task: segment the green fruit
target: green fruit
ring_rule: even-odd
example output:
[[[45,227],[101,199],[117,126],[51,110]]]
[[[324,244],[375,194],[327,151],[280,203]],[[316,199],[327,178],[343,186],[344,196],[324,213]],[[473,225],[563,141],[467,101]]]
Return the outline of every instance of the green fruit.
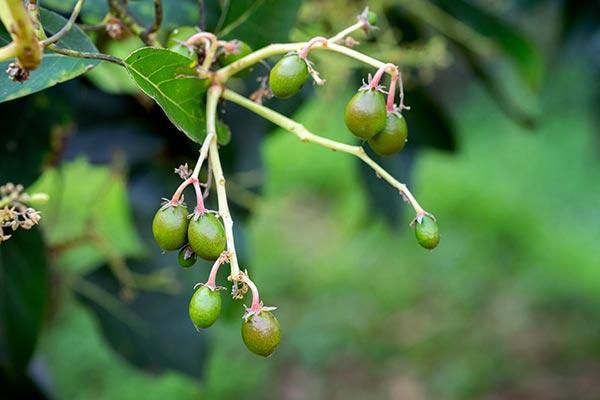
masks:
[[[219,55],[218,60],[221,66],[226,66],[246,56],[252,52],[252,48],[246,43],[242,41],[238,40],[233,40],[236,50],[232,52],[224,52]],[[249,71],[249,69],[245,69],[247,70],[240,71],[240,73]]]
[[[208,328],[218,319],[221,311],[221,297],[217,290],[214,290],[206,286],[200,286],[194,293],[189,304],[189,316],[194,325],[197,329]]]
[[[287,98],[297,93],[302,87],[309,76],[308,68],[305,61],[300,58],[296,53],[285,57],[278,61],[276,65],[270,70],[269,81],[270,88],[274,96],[281,98]]]
[[[223,225],[216,215],[212,213],[207,212],[199,216],[197,220],[192,219],[189,224],[188,231],[188,237],[189,243],[195,253],[199,256],[207,260],[216,260],[219,256],[226,248],[226,237]]]
[[[438,244],[440,240],[439,228],[436,222],[430,217],[426,215],[422,219],[420,223],[416,221],[415,231],[416,237],[419,244],[423,247],[430,250],[435,248]]]
[[[281,334],[279,322],[271,312],[267,311],[262,311],[251,316],[243,322],[241,331],[243,340],[248,349],[254,353],[266,357],[272,354],[276,349],[280,342]]]
[[[186,244],[187,240],[188,218],[188,211],[186,207],[182,205],[173,206],[169,205],[168,207],[159,209],[155,215],[153,220],[152,227],[153,235],[159,247],[163,250],[175,250]]]
[[[185,42],[188,38],[192,36],[198,32],[195,27],[187,26],[183,26],[173,30],[169,35],[167,39],[166,45],[169,50],[176,52],[182,55],[195,61],[197,61],[198,56],[196,52],[192,49],[184,45],[182,42]]]
[[[197,258],[196,254],[192,251],[188,258],[185,257],[186,253],[188,250],[188,246],[186,246],[179,251],[178,256],[178,263],[184,268],[189,268],[193,266],[196,262]]]
[[[386,103],[382,93],[374,89],[369,89],[360,91],[353,96],[348,103],[345,110],[345,122],[349,130],[356,136],[362,139],[367,140],[377,134],[385,127],[386,121]]]
[[[407,140],[408,132],[406,121],[401,115],[390,113],[386,119],[386,123],[383,129],[369,140],[368,142],[371,148],[379,155],[386,156],[396,153],[403,149]]]
[[[375,12],[369,11],[367,15],[367,21],[369,24],[374,26],[377,25],[377,21],[378,21],[377,15]]]

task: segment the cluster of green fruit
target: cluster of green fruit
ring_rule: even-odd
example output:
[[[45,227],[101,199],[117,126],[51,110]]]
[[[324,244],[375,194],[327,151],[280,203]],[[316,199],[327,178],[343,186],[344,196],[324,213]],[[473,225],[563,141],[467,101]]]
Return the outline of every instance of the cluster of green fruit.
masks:
[[[345,123],[354,136],[367,141],[370,147],[378,154],[384,156],[392,155],[402,150],[407,140],[408,130],[405,118],[400,113],[398,109],[389,111],[383,94],[377,86],[365,85],[348,102],[345,111]],[[299,92],[309,76],[308,61],[304,59],[296,52],[285,56],[271,69],[269,77],[269,86],[274,96],[281,98],[288,98]],[[423,247],[431,250],[438,245],[440,238],[439,230],[435,219],[428,215],[422,215],[416,220],[415,232],[418,243]]]
[[[191,321],[198,330],[210,327],[219,317],[221,310],[221,298],[219,292],[219,288],[215,283],[216,272],[221,263],[226,262],[226,234],[223,225],[219,219],[216,212],[205,210],[188,215],[188,210],[184,203],[169,201],[158,210],[153,219],[152,228],[154,238],[159,247],[165,251],[179,250],[178,261],[182,267],[189,268],[194,265],[198,257],[211,261],[216,261],[214,275],[212,271],[207,283],[198,285],[189,303],[189,313]],[[246,313],[242,325],[242,339],[250,351],[263,356],[268,356],[274,352],[280,341],[280,328],[277,319],[268,308],[259,307]]]

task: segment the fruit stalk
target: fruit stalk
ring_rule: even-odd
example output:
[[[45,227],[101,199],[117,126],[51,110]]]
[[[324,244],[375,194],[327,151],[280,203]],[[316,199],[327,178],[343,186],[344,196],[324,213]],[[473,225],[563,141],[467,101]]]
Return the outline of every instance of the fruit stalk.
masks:
[[[78,0],[73,9],[70,17],[66,24],[57,32],[50,37],[40,42],[40,43],[44,48],[51,44],[58,42],[62,37],[68,33],[74,24],[86,0]]]
[[[224,100],[228,100],[248,109],[297,136],[303,142],[314,143],[330,149],[334,151],[340,151],[354,156],[360,159],[373,169],[377,176],[382,178],[399,191],[404,200],[411,204],[417,215],[423,215],[428,214],[419,204],[406,185],[400,182],[367,155],[362,147],[342,143],[313,134],[301,124],[275,111],[254,102],[244,97],[229,89],[225,89],[222,96]]]
[[[250,309],[251,312],[260,312],[262,308],[258,289],[252,280],[248,277],[247,273],[243,273],[241,278],[243,282],[247,284],[251,291],[252,295],[252,301]]]
[[[217,104],[223,90],[221,86],[217,85],[213,85],[208,91],[207,98],[207,132],[215,134],[210,142],[209,153],[209,160],[212,170],[217,194],[219,213],[222,219],[226,234],[227,248],[230,264],[230,275],[229,279],[235,282],[239,279],[240,271],[235,246],[233,231],[233,221],[229,210],[225,184],[226,183],[221,166],[216,138],[216,112]]]
[[[215,82],[225,83],[230,77],[243,70],[267,58],[272,56],[300,50],[307,46],[309,42],[294,43],[276,44],[269,45],[252,53],[229,65],[218,70],[215,75]],[[375,68],[379,68],[387,64],[383,62],[352,49],[338,44],[328,41],[325,43],[316,43],[311,46],[311,50],[321,49],[342,54],[362,62]]]
[[[338,43],[342,42],[345,38],[354,32],[358,30],[363,29],[365,25],[364,21],[359,21],[354,24],[346,28],[330,38],[329,37],[329,42],[332,43]]]
[[[5,0],[0,3],[0,19],[13,39],[14,47],[14,53],[20,66],[28,70],[33,70],[40,64],[42,57],[42,49],[37,39],[32,21],[26,9],[22,0]],[[4,51],[5,55],[13,53],[10,47]]]
[[[205,285],[206,286],[214,290],[217,286],[216,285],[216,279],[220,266],[229,259],[229,255],[227,251],[225,251],[220,255],[214,263],[210,271],[208,279]]]

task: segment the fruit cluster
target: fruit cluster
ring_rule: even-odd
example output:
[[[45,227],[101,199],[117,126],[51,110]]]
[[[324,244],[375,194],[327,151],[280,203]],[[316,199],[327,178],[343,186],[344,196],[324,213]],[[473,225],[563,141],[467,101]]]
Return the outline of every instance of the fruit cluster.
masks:
[[[208,328],[215,323],[221,311],[221,299],[216,281],[217,273],[221,265],[229,260],[229,253],[226,249],[227,245],[225,230],[217,212],[204,209],[202,192],[197,178],[191,177],[186,179],[170,200],[166,200],[155,214],[152,225],[153,235],[158,246],[164,251],[179,250],[178,261],[183,268],[189,268],[194,265],[198,257],[215,262],[206,283],[197,284],[189,304],[189,316],[197,330]],[[252,288],[253,303],[244,316],[242,326],[242,338],[248,349],[259,355],[268,356],[274,352],[280,342],[280,330],[278,321],[271,311],[275,308],[263,306],[259,299],[258,291],[245,272],[241,281]],[[182,189],[191,184],[196,190],[198,204],[191,215],[183,200]]]
[[[214,262],[206,282],[197,284],[189,304],[189,316],[197,330],[213,326],[221,311],[220,287],[215,284],[220,265],[229,263],[231,268],[232,296],[240,300],[250,289],[253,300],[243,317],[241,331],[242,339],[249,350],[261,356],[269,356],[277,349],[281,336],[280,326],[272,312],[274,307],[265,307],[260,299],[257,287],[250,279],[247,272],[242,272],[237,264],[232,230],[216,143],[211,135],[216,135],[215,117],[219,98],[234,101],[277,123],[290,121],[287,128],[306,142],[315,137],[314,142],[355,155],[367,163],[397,189],[416,211],[415,234],[419,245],[431,250],[438,245],[440,237],[436,219],[419,205],[408,189],[380,167],[360,147],[343,144],[319,137],[307,131],[304,127],[261,105],[260,98],[246,99],[224,88],[224,82],[232,76],[246,74],[253,64],[269,56],[267,48],[255,52],[245,43],[238,40],[222,41],[210,32],[198,32],[194,27],[181,27],[172,32],[167,41],[168,48],[190,59],[191,65],[196,67],[199,77],[211,83],[207,93],[207,136],[203,143],[198,161],[193,173],[188,172],[187,165],[176,170],[184,180],[171,198],[165,201],[155,215],[152,228],[155,240],[163,251],[179,250],[178,261],[183,268],[191,268],[199,257]],[[357,138],[367,143],[376,154],[387,156],[398,153],[407,144],[408,128],[402,111],[410,109],[403,103],[403,90],[400,72],[396,66],[371,59],[370,64],[379,68],[347,103],[344,118],[347,128]],[[286,50],[271,54],[285,54],[269,72],[268,81],[262,77],[262,89],[268,97],[288,98],[298,93],[311,76],[318,86],[325,83],[308,57],[312,48],[321,47],[348,53],[348,48],[336,44],[357,29],[363,29],[368,33],[375,30],[376,15],[366,10],[359,16],[356,24],[331,38],[316,37],[308,42],[290,46]],[[198,176],[202,163],[210,155],[219,201],[219,212],[204,209],[204,196]],[[194,188],[197,203],[191,214],[183,201],[183,190],[190,185]],[[380,84],[385,73],[391,77],[388,89]]]

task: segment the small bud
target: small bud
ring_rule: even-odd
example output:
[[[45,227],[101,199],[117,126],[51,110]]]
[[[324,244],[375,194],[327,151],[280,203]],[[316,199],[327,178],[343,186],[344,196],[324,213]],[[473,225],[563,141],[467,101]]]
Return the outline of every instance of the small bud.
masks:
[[[10,63],[6,71],[10,80],[21,83],[27,80],[28,80],[30,74],[29,71],[23,68],[16,63]]]
[[[49,196],[45,193],[34,193],[28,197],[27,203],[31,205],[42,205],[46,204],[49,200]]]

